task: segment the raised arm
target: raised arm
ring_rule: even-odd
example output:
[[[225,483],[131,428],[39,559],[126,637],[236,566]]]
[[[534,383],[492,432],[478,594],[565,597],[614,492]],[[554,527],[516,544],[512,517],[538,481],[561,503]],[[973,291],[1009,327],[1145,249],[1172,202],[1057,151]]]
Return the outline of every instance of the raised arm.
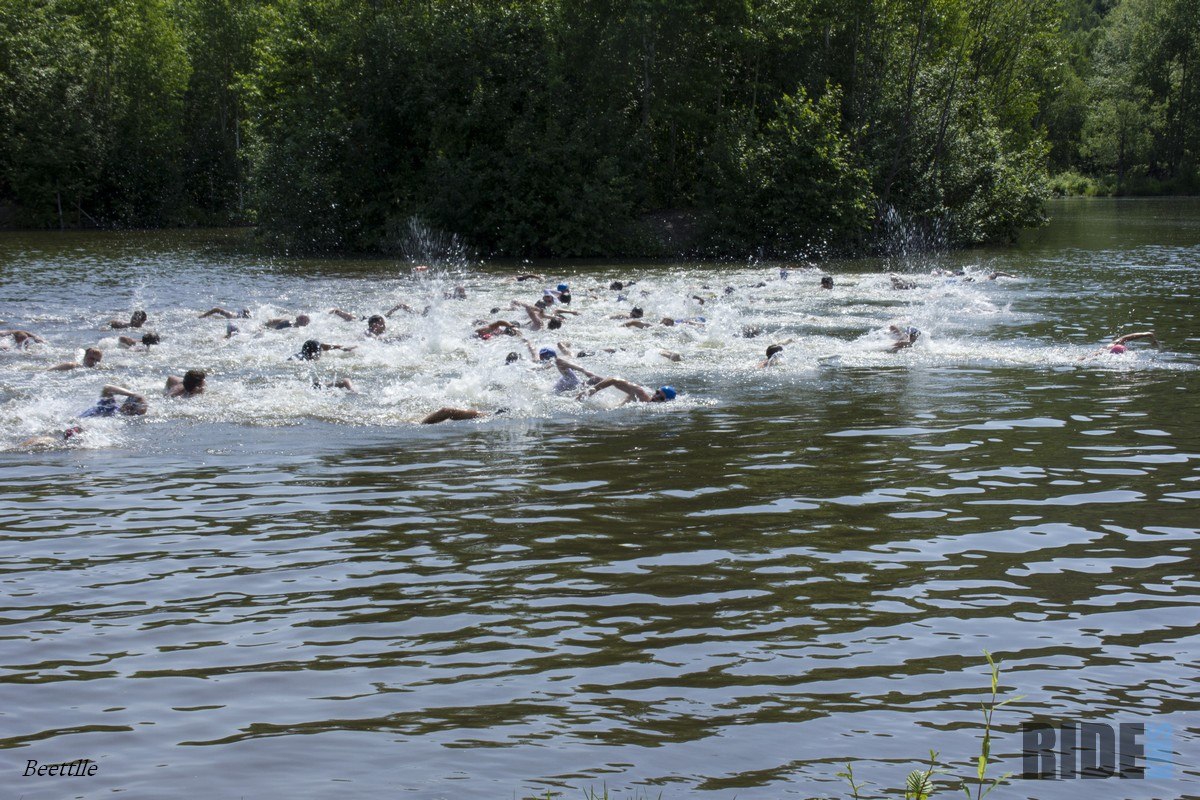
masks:
[[[123,396],[144,401],[144,397],[140,394],[128,389],[116,385],[108,384],[101,389],[100,396],[104,397]]]
[[[602,380],[584,394],[589,397],[609,387],[616,388],[627,395],[626,403],[630,401],[649,402],[651,395],[645,388],[624,379],[610,377]]]
[[[556,365],[560,371],[564,373],[571,371],[579,372],[590,379],[598,379],[600,376],[579,365],[560,357],[556,359]]]
[[[348,322],[357,320],[356,315],[339,308],[334,308],[329,310],[329,313],[337,316],[343,320]]]
[[[1149,339],[1153,347],[1157,348],[1161,347],[1159,341],[1153,331],[1145,331],[1126,334],[1115,339],[1111,344],[1114,345],[1122,345],[1130,341],[1142,339]]]
[[[413,309],[405,303],[402,302],[397,304],[391,309],[384,314],[384,316],[390,318],[396,311],[401,310],[410,313],[415,313]]]

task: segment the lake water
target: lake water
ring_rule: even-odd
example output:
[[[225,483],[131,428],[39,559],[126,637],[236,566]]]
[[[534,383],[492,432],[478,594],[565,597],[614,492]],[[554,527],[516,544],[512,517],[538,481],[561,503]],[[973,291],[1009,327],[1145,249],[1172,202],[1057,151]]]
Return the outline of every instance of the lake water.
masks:
[[[355,797],[497,798],[598,789],[672,798],[843,797],[845,761],[880,794],[937,749],[952,776],[972,775],[988,681],[984,649],[1002,662],[1002,693],[1025,696],[997,712],[992,774],[1021,771],[1021,722],[1148,723],[1166,744],[1168,777],[1129,781],[1011,781],[992,798],[1200,797],[1200,411],[1200,202],[1174,200],[1055,202],[1052,224],[1011,249],[827,264],[835,289],[818,289],[818,270],[798,263],[783,280],[777,264],[534,264],[544,282],[513,282],[518,266],[441,263],[421,274],[396,261],[270,259],[253,253],[243,232],[0,234],[0,327],[34,330],[49,344],[0,350],[0,779],[8,797],[299,798]],[[507,303],[568,280],[578,312],[556,336],[530,333],[534,348],[568,340],[590,370],[681,390],[675,403],[618,407],[612,389],[585,403],[560,395],[516,339],[470,339],[474,319],[521,318]],[[108,382],[148,395],[146,418],[83,420],[85,434],[64,445],[30,450],[22,441],[72,425]],[[120,349],[106,321],[144,307],[163,343],[147,352]],[[335,306],[365,317],[404,302],[429,314],[396,313],[382,341],[326,311]],[[95,778],[20,777],[28,759],[50,764],[79,758],[99,763]],[[413,422],[443,404],[508,411],[499,417],[427,427]],[[208,392],[190,400],[161,398],[165,375],[207,369]],[[704,324],[631,330],[611,318],[637,303],[650,319],[704,317]],[[1124,356],[1098,352],[1115,334],[1155,329],[1163,349],[1135,342]],[[287,360],[308,337],[357,348],[311,362]],[[98,343],[105,353],[100,370],[45,371]],[[252,312],[229,339],[224,318],[196,318],[213,305]],[[889,323],[920,328],[914,348],[890,353]],[[307,329],[264,330],[264,319],[311,313]],[[792,337],[778,366],[757,368],[767,343]],[[311,385],[351,377],[357,395]],[[893,290],[887,271],[904,272],[916,289]],[[932,276],[961,266],[975,281]],[[618,298],[611,280],[637,280]]]

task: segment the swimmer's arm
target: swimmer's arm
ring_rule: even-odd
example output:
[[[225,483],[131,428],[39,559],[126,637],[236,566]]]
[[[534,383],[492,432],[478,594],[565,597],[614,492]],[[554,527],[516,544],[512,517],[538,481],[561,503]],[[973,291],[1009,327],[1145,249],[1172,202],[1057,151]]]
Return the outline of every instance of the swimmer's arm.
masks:
[[[529,273],[517,274],[519,275],[514,276],[514,280],[518,281],[533,280],[542,280],[543,276],[537,274]]]
[[[433,412],[421,420],[419,424],[435,424],[450,420],[458,421],[472,419],[479,417],[483,412],[473,409],[463,409],[446,407]]]
[[[144,401],[145,398],[140,394],[128,389],[112,384],[108,384],[103,387],[100,392],[100,397],[106,397],[123,396],[138,400]]]
[[[123,336],[118,337],[118,342],[120,346],[127,348],[132,348],[138,344],[137,340],[131,337],[122,335]]]
[[[606,388],[611,387],[623,392],[627,395],[627,400],[633,400],[643,402],[649,402],[651,395],[645,388],[626,380],[618,378],[605,378],[588,392],[588,397]]]
[[[561,371],[565,370],[578,372],[591,379],[600,378],[598,375],[581,366],[560,357],[556,361],[557,365]]]
[[[644,329],[645,328],[651,327],[651,323],[647,323],[640,319],[635,319],[624,323],[623,327]]]
[[[321,343],[321,348],[323,351],[338,350],[349,352],[354,350],[358,346],[346,346],[334,344]]]
[[[358,318],[349,312],[343,310],[339,308],[332,308],[328,313],[335,315],[345,321],[354,321]]]
[[[1127,334],[1117,338],[1111,344],[1113,345],[1124,344],[1129,341],[1144,339],[1149,339],[1155,348],[1159,348],[1160,344],[1154,332],[1152,331],[1139,332]]]
[[[794,342],[794,338],[788,338],[778,342],[773,343],[773,346],[785,346],[790,344]]]
[[[50,368],[46,371],[69,371],[80,367],[82,365],[77,362],[64,362]]]
[[[393,307],[393,308],[386,312],[384,316],[390,318],[397,310],[403,310],[409,313],[415,313],[411,307],[404,303],[399,303]]]
[[[227,319],[234,318],[234,314],[220,307],[215,307],[200,314],[198,318],[206,318],[212,316],[218,315]]]

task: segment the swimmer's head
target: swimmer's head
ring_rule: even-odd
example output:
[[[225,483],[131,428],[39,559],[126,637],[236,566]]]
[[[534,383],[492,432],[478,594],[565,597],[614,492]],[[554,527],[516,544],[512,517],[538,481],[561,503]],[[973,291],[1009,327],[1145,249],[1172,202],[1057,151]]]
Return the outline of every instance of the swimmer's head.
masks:
[[[782,353],[784,348],[781,345],[776,344],[769,346],[766,350],[766,358],[770,359],[776,355]]]
[[[635,306],[631,309],[630,314],[631,319],[638,319],[642,318],[644,314],[644,310],[640,307]]]
[[[833,289],[834,283],[832,276],[827,275],[821,277],[820,284],[821,289]]]
[[[569,287],[566,283],[562,283],[557,285],[557,291],[561,293],[569,293]]]
[[[161,343],[161,337],[156,333],[147,333],[142,336],[141,343],[147,347]],[[236,325],[234,329],[236,332]]]
[[[309,316],[304,314],[299,314],[296,318],[294,323],[295,327],[303,327],[309,325],[310,321],[311,321]]]
[[[651,402],[663,402],[670,401],[676,398],[677,394],[676,390],[670,386],[663,386],[654,392],[651,398]]]
[[[381,315],[372,315],[367,322],[368,333],[375,335],[380,335],[384,333],[386,329],[386,323],[384,319]]]
[[[551,330],[556,330],[561,328],[563,324],[563,321],[561,317],[555,317],[548,320],[547,327]]]
[[[62,433],[62,437],[64,441],[67,441],[82,434],[84,430],[81,426],[76,425],[65,429]]]
[[[920,331],[916,327],[910,326],[905,329],[910,341],[916,341],[920,335]]]
[[[559,298],[559,302],[565,305],[569,305],[572,300],[572,296],[569,291],[565,291],[560,294]]]
[[[1127,350],[1126,346],[1121,344],[1114,344],[1108,348],[1109,353],[1114,354],[1121,354],[1126,352]]]
[[[141,398],[129,397],[119,408],[119,413],[128,416],[138,416],[145,415],[148,410],[148,406],[145,400]]]
[[[619,291],[624,288],[624,283],[621,281],[613,281],[610,285],[610,290]]]
[[[762,334],[762,329],[757,326],[744,326],[741,333],[744,338],[754,338]]]
[[[728,295],[733,293],[736,289],[732,286],[726,286],[724,289],[724,294]]]
[[[311,339],[304,342],[299,355],[302,360],[315,360],[319,358],[321,354],[321,343],[317,340]]]
[[[185,392],[191,394],[203,391],[205,382],[206,374],[203,370],[193,370],[186,371],[182,383]]]
[[[514,351],[512,351],[507,354],[505,361],[505,364],[508,365],[520,360],[520,354]]]
[[[248,319],[251,317],[251,313],[249,309],[241,309],[238,316],[243,319]]]
[[[544,299],[535,302],[533,305],[537,308],[541,310],[545,309],[547,304]]]
[[[90,347],[85,350],[83,361],[83,365],[86,367],[94,367],[101,361],[103,354],[100,349],[94,347]]]
[[[466,299],[467,293],[465,287],[461,285],[459,285],[454,288],[452,295],[454,299]]]
[[[143,310],[137,310],[132,313],[129,326],[137,328],[142,326],[147,320],[147,313]]]
[[[547,361],[557,357],[556,351],[550,348],[543,348],[539,350],[538,356],[540,361]]]

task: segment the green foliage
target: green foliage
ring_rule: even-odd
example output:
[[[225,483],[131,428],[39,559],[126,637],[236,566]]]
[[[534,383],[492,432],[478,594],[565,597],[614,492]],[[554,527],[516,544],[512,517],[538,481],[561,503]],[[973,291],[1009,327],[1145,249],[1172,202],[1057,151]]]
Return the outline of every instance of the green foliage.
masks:
[[[761,131],[739,143],[732,173],[717,183],[723,190],[716,203],[716,230],[723,248],[733,247],[751,251],[757,246],[772,254],[795,254],[827,242],[853,242],[868,228],[873,199],[866,170],[857,164],[847,136],[840,131],[840,94],[832,89],[814,103],[801,87],[793,94],[779,98],[774,113]]]
[[[716,0],[207,0],[0,0],[0,203],[16,207],[35,225],[256,222],[265,241],[292,250],[386,250],[391,232],[415,215],[493,255],[619,255],[698,245],[730,254],[869,249],[871,228],[894,208],[907,221],[946,232],[954,245],[1004,241],[1040,220],[1046,164],[1115,183],[1116,192],[1186,190],[1200,184],[1200,11],[1195,0],[778,0],[769,3]],[[650,221],[674,215],[701,221],[700,237],[682,245],[657,239]]]

